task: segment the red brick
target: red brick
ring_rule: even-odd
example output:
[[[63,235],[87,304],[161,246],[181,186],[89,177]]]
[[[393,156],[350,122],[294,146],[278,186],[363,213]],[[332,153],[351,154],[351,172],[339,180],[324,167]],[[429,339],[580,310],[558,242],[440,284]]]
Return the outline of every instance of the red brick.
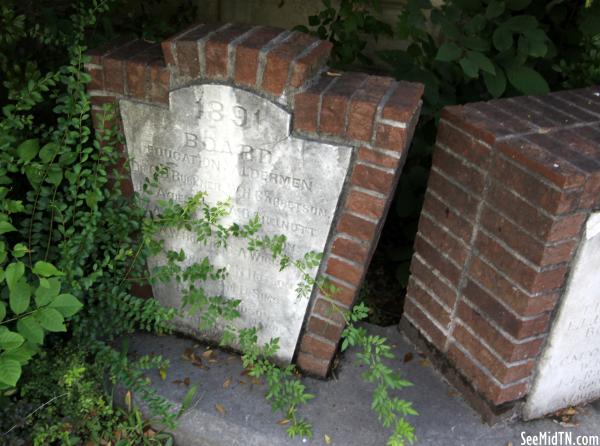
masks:
[[[206,25],[202,24],[194,23],[180,32],[162,41],[161,46],[165,63],[168,65],[175,65],[176,63],[174,47],[174,42],[180,38],[184,36],[194,30],[200,30]]]
[[[510,363],[506,363],[495,356],[487,347],[482,344],[478,338],[467,331],[464,327],[458,324],[452,334],[454,340],[466,350],[502,384],[506,384],[523,379],[530,376],[536,363],[535,359],[524,362],[521,362],[515,365]]]
[[[129,59],[126,64],[127,80],[127,94],[139,99],[145,99],[148,87],[147,82],[150,78],[148,65],[155,64],[160,64],[164,65],[162,52],[159,45],[152,45],[142,52]]]
[[[478,257],[474,257],[471,264],[468,272],[469,276],[490,291],[493,296],[500,299],[521,316],[533,316],[546,311],[551,311],[554,307],[557,301],[559,293],[553,292],[537,296],[532,296],[522,291],[511,282],[504,278],[498,271]]]
[[[469,243],[472,236],[473,226],[469,221],[465,219],[460,209],[444,203],[434,196],[429,189],[426,193],[422,212],[428,213],[438,223],[449,229],[452,233],[464,241]]]
[[[318,128],[319,107],[321,99],[321,95],[334,79],[334,77],[327,76],[323,76],[315,86],[304,92],[295,95],[294,100],[294,118],[293,122],[294,130],[311,133],[316,133]]]
[[[329,282],[336,287],[337,291],[328,296],[332,300],[338,302],[347,307],[350,307],[355,301],[358,293],[358,289],[352,289],[328,277]]]
[[[560,188],[568,188],[580,186],[584,183],[584,175],[577,169],[567,161],[549,152],[542,147],[524,138],[519,138],[498,144],[498,149],[508,157],[517,163],[555,183]]]
[[[255,87],[257,82],[257,76],[259,61],[260,50],[271,41],[284,32],[284,30],[271,27],[263,27],[252,34],[249,38],[244,40],[236,49],[235,66],[235,81],[237,84]]]
[[[448,306],[452,308],[456,302],[457,297],[457,293],[456,289],[442,280],[433,272],[431,268],[426,265],[420,260],[418,256],[413,256],[410,267],[412,276],[417,279],[422,283],[426,284],[434,293],[434,294]],[[411,288],[409,286],[407,293],[410,293]]]
[[[482,213],[480,222],[483,228],[484,228],[521,255],[540,267],[566,262],[570,261],[577,245],[577,240],[571,240],[556,244],[548,244],[540,242],[528,234],[519,227],[488,206],[485,206]]]
[[[403,153],[407,147],[407,136],[408,128],[398,127],[383,123],[377,123],[376,128],[375,145],[380,148],[397,152]]]
[[[449,208],[456,211],[461,217],[475,222],[477,212],[481,199],[465,191],[451,182],[434,169],[430,173],[428,183],[428,189],[435,193],[440,197],[444,199],[444,201]]]
[[[353,212],[363,215],[372,219],[379,219],[382,217],[385,210],[385,202],[383,199],[355,190],[351,190],[348,195],[345,208]]]
[[[475,139],[483,142],[489,145],[493,145],[496,140],[496,135],[493,130],[489,128],[490,120],[479,112],[466,106],[460,105],[448,106],[441,111],[440,120],[446,121],[465,132]]]
[[[377,226],[373,223],[351,214],[343,213],[338,223],[337,230],[338,232],[347,234],[368,242],[372,241],[375,237]]]
[[[229,58],[228,49],[231,42],[253,28],[249,25],[233,25],[224,29],[217,31],[208,37],[205,46],[206,76],[211,78],[226,77],[228,73],[228,68]]]
[[[580,207],[582,209],[595,209],[600,208],[600,173],[596,173],[588,178],[587,182],[585,186],[583,194],[581,198]]]
[[[326,338],[333,342],[337,343],[339,340],[344,329],[344,326],[333,324],[323,319],[311,315],[307,324],[307,331]]]
[[[352,96],[368,77],[362,73],[343,73],[327,91],[323,94],[320,118],[320,123],[319,132],[330,135],[343,136],[345,132],[346,117],[349,109],[349,104]]]
[[[423,95],[424,87],[422,84],[400,81],[394,92],[389,98],[383,109],[382,114],[383,118],[405,123],[410,121],[418,103]]]
[[[148,97],[149,100],[167,105],[169,101],[169,95],[170,79],[171,73],[166,67],[158,65],[149,66],[150,78]]]
[[[125,92],[125,75],[124,64],[128,59],[145,50],[152,45],[147,42],[139,40],[134,40],[120,47],[104,56],[103,60],[104,74],[104,88],[108,91],[123,95]]]
[[[441,144],[458,155],[479,166],[486,170],[492,157],[490,148],[470,135],[462,131],[457,129],[447,121],[441,119],[439,125],[437,135],[437,143]]]
[[[543,182],[528,172],[510,162],[506,161],[503,157],[498,157],[494,162],[494,168],[490,170],[494,176],[507,187],[514,191],[528,201],[552,214],[559,214],[575,210],[577,206],[581,192],[578,188],[565,191],[560,190],[554,186]]]
[[[298,32],[294,32],[291,37],[287,39],[268,52],[266,59],[266,63],[263,76],[261,89],[275,96],[280,96],[283,92],[287,84],[290,64],[298,55],[316,40],[310,35]]]
[[[152,288],[149,284],[145,284],[133,283],[131,287],[131,294],[137,297],[145,299],[149,299],[153,297],[153,292]]]
[[[485,178],[483,173],[463,161],[440,146],[436,146],[433,157],[433,165],[462,186],[477,195],[481,195],[485,185]]]
[[[405,300],[404,315],[411,319],[418,325],[417,329],[439,350],[443,352],[445,349],[446,334],[437,327],[411,300]],[[412,324],[410,320],[408,322]]]
[[[302,339],[300,348],[302,352],[309,353],[316,357],[316,358],[328,360],[332,358],[335,353],[336,349],[336,344],[324,339],[318,337],[307,332]]]
[[[512,362],[519,361],[534,357],[540,353],[544,338],[535,338],[523,341],[518,343],[506,337],[495,327],[485,320],[477,310],[471,308],[463,302],[459,302],[457,313],[458,317],[479,336],[507,362]]]
[[[86,66],[85,69],[87,73],[91,76],[91,79],[87,86],[88,91],[91,90],[104,90],[104,71],[102,67],[99,68]]]
[[[448,356],[455,364],[458,369],[467,377],[474,388],[480,392],[495,405],[499,405],[503,403],[515,400],[520,398],[526,394],[528,390],[528,385],[525,381],[505,388],[500,386],[489,378],[482,370],[454,345],[450,345],[448,352]]]
[[[379,105],[388,90],[393,83],[391,78],[375,76],[369,76],[363,85],[352,98],[348,114],[348,126],[346,134],[348,138],[364,141],[371,141],[373,133],[375,115]],[[414,103],[410,110],[414,113]]]
[[[429,292],[422,287],[412,278],[409,280],[410,294],[407,293],[407,299],[412,300],[420,305],[427,313],[433,319],[446,330],[449,328],[450,322],[450,312],[445,308],[430,295]]]
[[[290,86],[294,88],[300,88],[309,79],[317,73],[326,63],[329,57],[333,44],[327,41],[321,41],[305,55],[293,61],[291,71],[290,82]]]
[[[534,317],[524,318],[518,316],[511,312],[494,297],[470,279],[463,289],[463,296],[503,330],[516,339],[524,339],[547,332],[550,317],[550,312],[546,312]]]
[[[177,61],[177,68],[182,75],[197,79],[201,75],[201,71],[198,41],[205,39],[212,33],[223,27],[219,24],[209,24],[194,28],[174,42],[175,50]]]
[[[381,153],[364,146],[359,149],[358,155],[358,159],[369,163],[388,168],[396,168],[400,162],[400,158],[392,157]]]
[[[297,366],[302,370],[308,373],[313,374],[320,377],[324,377],[327,375],[329,368],[330,360],[323,360],[315,357],[310,354],[302,352],[299,352],[296,361]]]
[[[394,175],[369,166],[361,165],[356,165],[352,174],[352,178],[351,180],[352,184],[386,195],[391,193],[394,185]]]
[[[458,264],[463,265],[465,264],[468,254],[468,250],[464,243],[459,240],[449,232],[440,227],[425,214],[421,214],[419,222],[419,234],[426,239],[440,251],[444,253]]]
[[[507,216],[528,232],[537,238],[549,242],[560,241],[574,237],[579,234],[587,214],[582,213],[574,214],[559,218],[553,218],[543,212],[539,209],[530,205],[495,182],[491,186],[487,198],[487,202]]]
[[[333,241],[332,253],[339,256],[358,263],[366,263],[369,255],[368,247],[364,244],[344,238],[338,237]]]
[[[344,314],[349,310],[331,301],[327,300],[319,296],[315,302],[313,308],[312,313],[318,315],[331,321],[339,325],[344,325],[345,323]]]
[[[475,242],[475,248],[492,264],[525,289],[533,294],[558,288],[563,285],[567,270],[567,266],[555,267],[551,269],[546,269],[538,272],[531,266],[516,257],[500,244],[487,235],[480,231]]]
[[[418,253],[421,257],[429,266],[434,268],[453,285],[457,286],[459,282],[461,274],[461,269],[449,261],[448,259],[441,255],[439,250],[428,242],[422,236],[418,234],[415,241],[415,252]]]
[[[129,43],[133,40],[129,37],[124,36],[113,40],[101,46],[91,49],[86,52],[86,56],[90,57],[89,63],[97,65],[102,65],[102,60],[104,56],[114,51],[118,48]]]
[[[355,286],[359,286],[361,282],[363,274],[363,268],[355,266],[334,258],[330,258],[327,263],[326,273],[334,277],[349,283]]]

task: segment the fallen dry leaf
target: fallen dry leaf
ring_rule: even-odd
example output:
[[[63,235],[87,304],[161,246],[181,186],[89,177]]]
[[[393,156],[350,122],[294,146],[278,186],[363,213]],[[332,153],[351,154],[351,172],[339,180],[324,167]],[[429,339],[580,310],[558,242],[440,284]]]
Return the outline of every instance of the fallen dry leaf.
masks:
[[[331,437],[326,434],[325,433],[324,438],[326,445],[330,445],[332,444],[332,440]]]
[[[404,356],[403,361],[404,363],[411,362],[409,361],[413,360],[414,356],[412,352],[407,352]]]
[[[423,367],[427,367],[431,366],[431,362],[426,358],[419,360],[419,364]]]
[[[144,434],[144,436],[151,438],[155,436],[156,434],[156,433],[153,429],[149,428]]]
[[[202,353],[203,358],[209,359],[213,357],[214,353],[214,351],[210,349],[209,349]]]
[[[180,385],[178,384],[183,384],[183,381],[178,379],[174,380],[171,382],[174,384]]]
[[[222,385],[224,389],[228,389],[230,387],[231,383],[231,379],[229,378],[227,378],[223,383],[223,385]]]
[[[189,377],[185,377],[183,381],[183,383],[187,386],[191,385],[190,384],[190,379]]]
[[[224,416],[226,412],[224,407],[220,404],[215,404],[215,408],[220,415],[223,416]]]
[[[289,424],[290,420],[288,419],[282,419],[277,422],[278,425],[284,425]]]

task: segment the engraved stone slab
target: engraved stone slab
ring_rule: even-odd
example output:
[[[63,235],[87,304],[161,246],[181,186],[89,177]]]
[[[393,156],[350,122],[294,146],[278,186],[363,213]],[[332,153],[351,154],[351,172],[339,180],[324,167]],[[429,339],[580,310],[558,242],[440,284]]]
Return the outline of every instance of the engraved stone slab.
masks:
[[[600,212],[590,216],[587,222],[585,234],[575,260],[569,281],[540,362],[533,386],[524,409],[524,416],[529,419],[539,417],[562,408],[600,398]]]
[[[261,218],[264,233],[269,235],[284,234],[288,237],[285,251],[296,258],[311,250],[320,252],[324,250],[350,163],[352,147],[325,144],[292,137],[290,133],[291,114],[277,104],[247,91],[223,85],[203,84],[183,88],[170,92],[170,110],[122,98],[120,106],[135,191],[139,192],[145,178],[151,176],[156,166],[169,165],[169,175],[162,182],[156,198],[171,199],[181,202],[200,191],[208,192],[208,203],[229,199],[232,203],[232,215],[225,221],[244,223],[258,213]],[[183,232],[164,234],[166,249],[185,250],[187,264],[207,258],[216,266],[228,268],[229,276],[225,280],[206,283],[204,287],[208,295],[220,295],[241,300],[242,318],[234,324],[239,327],[260,326],[259,341],[263,342],[275,337],[280,339],[279,359],[288,363],[292,358],[307,308],[308,299],[298,299],[296,290],[301,275],[291,267],[279,273],[279,267],[267,253],[246,251],[244,241],[232,240],[226,250],[215,246],[198,244],[192,233]],[[154,296],[167,306],[181,307],[181,294],[176,284],[154,286]],[[199,318],[181,318],[176,321],[177,329],[199,337],[218,340],[220,328],[208,333],[198,331]],[[161,263],[160,257],[150,260],[150,268]]]

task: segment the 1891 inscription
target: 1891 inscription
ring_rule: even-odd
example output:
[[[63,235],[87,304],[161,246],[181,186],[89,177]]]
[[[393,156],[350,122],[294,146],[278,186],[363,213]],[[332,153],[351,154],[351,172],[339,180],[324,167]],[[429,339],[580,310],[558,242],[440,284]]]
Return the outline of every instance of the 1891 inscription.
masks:
[[[291,114],[278,105],[252,93],[224,85],[205,84],[186,87],[170,93],[170,110],[126,100],[121,100],[121,110],[135,190],[139,191],[145,178],[151,175],[157,166],[168,165],[169,171],[157,193],[157,198],[183,201],[200,191],[207,192],[209,202],[232,199],[231,221],[245,222],[258,213],[265,233],[287,235],[286,252],[298,257],[311,250],[324,250],[350,161],[351,148],[308,141],[290,136]],[[262,326],[260,339],[280,338],[279,360],[290,361],[293,355],[308,303],[306,299],[298,299],[295,290],[301,276],[291,269],[281,271],[268,255],[247,251],[243,243],[233,240],[226,250],[195,244],[192,236],[183,231],[164,233],[166,249],[185,250],[188,263],[208,256],[217,266],[227,266],[230,273],[225,281],[206,283],[207,293],[242,299],[239,327]],[[175,284],[155,286],[154,294],[163,304],[179,307],[180,294]],[[198,320],[177,320],[180,329],[199,336],[219,337],[219,330],[209,334],[197,332]],[[150,267],[160,263],[160,259],[152,259]]]

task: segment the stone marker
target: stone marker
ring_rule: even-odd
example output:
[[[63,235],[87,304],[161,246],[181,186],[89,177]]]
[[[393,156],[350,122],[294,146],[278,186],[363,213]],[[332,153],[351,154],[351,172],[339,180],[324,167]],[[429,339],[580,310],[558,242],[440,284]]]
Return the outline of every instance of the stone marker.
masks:
[[[600,87],[533,97],[522,97],[445,108],[442,114],[432,168],[416,241],[402,327],[416,341],[425,341],[426,347],[476,406],[490,418],[509,409],[519,409],[515,403],[526,400],[525,417],[538,417],[569,405],[585,402],[600,396],[600,244],[598,233],[598,212],[600,208]]]
[[[347,310],[354,302],[391,201],[417,117],[423,86],[359,73],[328,73],[325,66],[331,45],[305,34],[266,27],[229,24],[223,25],[196,25],[157,45],[141,41],[126,42],[94,51],[87,68],[93,78],[90,89],[94,106],[117,101],[126,140],[133,190],[138,191],[157,166],[168,165],[169,171],[154,199],[171,199],[181,202],[199,191],[207,192],[208,203],[231,199],[232,212],[227,221],[244,223],[259,214],[264,235],[286,234],[288,241],[285,252],[296,258],[312,250],[325,253],[320,268],[342,291],[330,301],[313,289],[311,300],[297,298],[296,288],[301,275],[291,267],[281,273],[269,255],[247,251],[243,242],[233,240],[226,250],[197,244],[189,232],[164,233],[166,248],[186,251],[188,263],[208,256],[215,265],[228,267],[228,279],[206,283],[206,293],[240,299],[242,317],[235,323],[240,327],[261,326],[260,341],[279,337],[279,359],[285,363],[294,360],[306,371],[325,377],[333,359],[344,323],[331,305]],[[154,285],[153,295],[166,305],[180,307],[181,296],[176,284]],[[197,331],[198,321],[183,317],[175,322],[179,330],[202,338],[219,339],[220,327],[210,333]],[[150,268],[161,263],[161,258],[150,259]]]
[[[538,366],[538,372],[524,409],[525,418],[535,418],[565,407],[600,398],[600,211],[589,216],[579,249],[571,267],[571,273],[560,306]]]

